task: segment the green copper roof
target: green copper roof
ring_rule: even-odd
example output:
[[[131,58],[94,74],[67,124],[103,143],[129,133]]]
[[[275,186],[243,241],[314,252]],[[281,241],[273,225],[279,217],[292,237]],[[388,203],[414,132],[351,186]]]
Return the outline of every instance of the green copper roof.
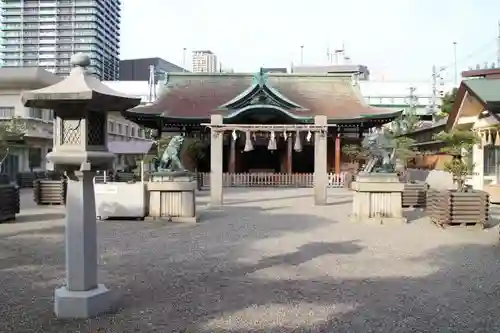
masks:
[[[217,108],[217,110],[224,110],[244,107],[250,104],[252,99],[258,95],[259,93],[268,96],[272,100],[278,103],[281,108],[286,109],[296,109],[306,111],[307,109],[287,98],[276,89],[273,88],[268,82],[268,74],[263,72],[262,67],[260,72],[254,75],[252,79],[252,85],[237,96]]]
[[[480,79],[474,79],[464,80],[463,83],[471,90],[477,95],[477,97],[483,101],[483,103],[500,103],[500,79],[486,79],[482,78]]]

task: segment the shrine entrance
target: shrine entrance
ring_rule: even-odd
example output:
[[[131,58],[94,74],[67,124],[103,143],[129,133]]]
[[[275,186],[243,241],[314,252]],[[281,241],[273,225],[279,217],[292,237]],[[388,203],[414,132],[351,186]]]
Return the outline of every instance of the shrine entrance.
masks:
[[[211,167],[210,178],[211,206],[220,208],[223,204],[223,186],[224,156],[224,141],[230,140],[229,145],[229,155],[228,168],[233,174],[237,166],[237,152],[242,152],[236,149],[242,147],[237,145],[244,143],[242,153],[252,153],[255,161],[240,160],[240,168],[245,168],[251,172],[251,166],[268,167],[270,171],[282,168],[279,153],[278,139],[282,140],[286,156],[286,168],[291,175],[293,151],[303,152],[302,140],[314,141],[313,169],[314,173],[314,201],[316,205],[325,205],[327,201],[328,176],[327,171],[327,144],[328,128],[337,125],[328,125],[326,116],[314,116],[314,124],[238,124],[230,117],[225,118],[228,123],[224,123],[223,115],[212,115],[210,123],[201,124],[211,129],[210,160]],[[260,136],[266,139],[267,145],[256,138]],[[249,154],[248,159],[253,158]],[[242,165],[245,161],[246,165]]]
[[[310,123],[311,119],[301,119],[280,107],[273,105],[249,105],[225,118],[225,125],[231,125],[237,128],[223,133],[223,171],[230,174],[253,173],[274,173],[291,174],[295,172],[312,174],[314,170],[314,155],[313,136],[311,130],[306,133],[296,129],[306,121]]]

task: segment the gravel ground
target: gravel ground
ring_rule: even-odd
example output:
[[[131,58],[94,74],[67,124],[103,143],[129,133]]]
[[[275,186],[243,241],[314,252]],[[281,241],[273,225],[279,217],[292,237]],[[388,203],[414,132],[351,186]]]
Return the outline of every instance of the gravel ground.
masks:
[[[132,221],[99,221],[100,265],[100,281],[113,291],[115,308],[112,313],[91,320],[69,321],[56,320],[53,315],[53,292],[64,280],[63,225],[63,209],[56,207],[37,208],[31,202],[31,192],[23,193],[23,211],[17,224],[0,224],[0,280],[3,285],[0,302],[0,332],[107,332],[111,333],[138,332],[361,332],[500,332],[498,301],[500,297],[498,229],[456,228],[442,230],[435,227],[417,212],[407,211],[411,224],[398,226],[373,226],[349,223],[350,193],[340,189],[330,190],[328,207],[313,207],[310,189],[269,190],[263,189],[232,190],[227,192],[225,209],[221,212],[206,212],[207,192],[199,197],[202,222],[197,225],[182,225]]]

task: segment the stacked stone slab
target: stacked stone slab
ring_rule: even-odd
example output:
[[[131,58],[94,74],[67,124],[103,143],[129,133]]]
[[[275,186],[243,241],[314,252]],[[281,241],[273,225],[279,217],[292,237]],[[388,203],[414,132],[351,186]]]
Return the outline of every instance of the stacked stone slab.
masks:
[[[13,184],[2,184],[0,187],[0,222],[8,221],[15,219],[15,215],[20,212],[20,204],[19,191],[17,186]]]
[[[36,180],[34,183],[33,194],[34,192],[34,201],[39,205],[45,205],[49,204],[58,205],[65,205],[66,201],[67,184],[66,180]]]
[[[421,182],[414,182],[412,183],[405,183],[403,192],[402,193],[402,207],[426,207],[426,195],[428,187],[427,183]]]
[[[485,227],[489,221],[489,194],[483,191],[475,191],[461,192],[446,190],[441,191],[433,190],[429,192],[428,211],[429,216],[434,223],[440,226],[457,225],[467,225],[476,224]]]

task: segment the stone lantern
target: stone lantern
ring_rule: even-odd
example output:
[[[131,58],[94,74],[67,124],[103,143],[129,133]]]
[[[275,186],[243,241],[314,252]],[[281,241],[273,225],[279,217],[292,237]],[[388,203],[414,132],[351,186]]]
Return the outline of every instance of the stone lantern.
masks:
[[[113,111],[120,112],[134,107],[140,104],[140,99],[127,96],[109,88],[85,70],[90,64],[90,58],[83,54],[75,54],[70,61],[74,67],[69,76],[59,83],[37,90],[24,92],[22,96],[23,104],[28,107],[54,110],[55,117],[54,136],[54,146],[52,152],[47,155],[47,159],[54,164],[54,169],[66,172],[67,180],[66,221],[66,285],[55,290],[55,313],[58,318],[88,318],[109,310],[111,304],[108,289],[97,281],[97,260],[96,215],[94,185],[93,179],[97,170],[106,170],[111,166],[115,156],[107,150],[107,113]]]

